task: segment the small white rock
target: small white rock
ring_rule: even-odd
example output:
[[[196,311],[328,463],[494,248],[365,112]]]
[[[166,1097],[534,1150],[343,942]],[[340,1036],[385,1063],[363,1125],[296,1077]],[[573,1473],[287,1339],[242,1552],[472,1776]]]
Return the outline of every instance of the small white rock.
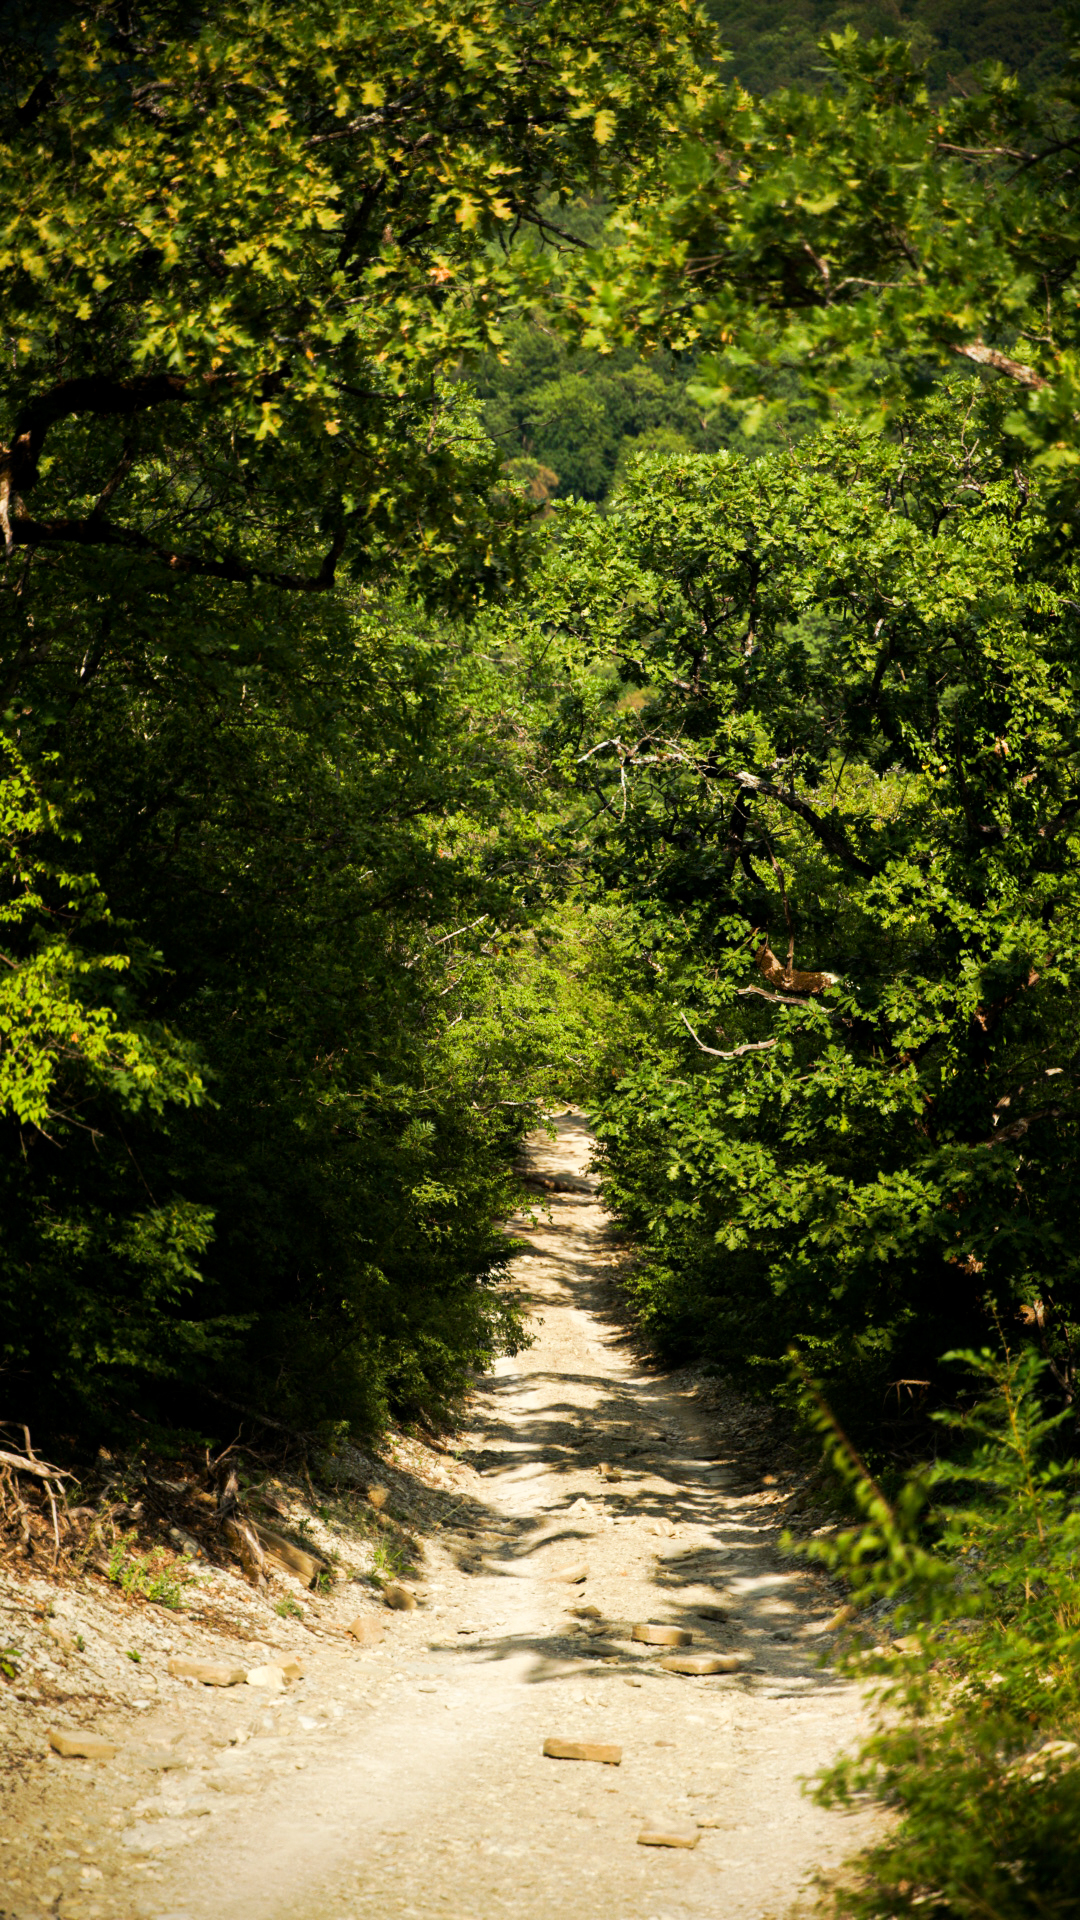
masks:
[[[272,1691],[283,1691],[287,1685],[282,1668],[274,1664],[255,1668],[248,1672],[246,1677],[247,1685]]]

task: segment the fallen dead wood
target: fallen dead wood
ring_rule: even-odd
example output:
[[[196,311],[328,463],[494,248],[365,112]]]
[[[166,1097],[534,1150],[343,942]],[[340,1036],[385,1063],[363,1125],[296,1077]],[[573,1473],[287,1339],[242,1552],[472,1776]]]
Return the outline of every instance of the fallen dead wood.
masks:
[[[321,1575],[333,1571],[327,1561],[298,1547],[275,1532],[263,1526],[255,1520],[249,1520],[248,1524],[254,1531],[264,1552],[304,1578],[309,1587],[314,1587]]]
[[[839,983],[839,975],[820,970],[801,970],[794,967],[792,954],[790,950],[786,964],[779,961],[766,940],[756,951],[755,959],[762,973],[770,986],[792,990],[797,993],[815,994]]]
[[[238,1515],[227,1515],[222,1522],[222,1532],[226,1541],[239,1558],[245,1576],[251,1584],[257,1587],[266,1583],[265,1556],[260,1542],[251,1522]]]
[[[58,1564],[61,1551],[58,1499],[64,1503],[65,1524],[70,1531],[72,1523],[67,1513],[65,1497],[60,1483],[65,1480],[76,1481],[73,1474],[36,1459],[31,1443],[29,1428],[22,1424],[26,1452],[23,1456],[6,1450],[0,1451],[0,1471],[5,1477],[5,1484],[10,1490],[18,1515],[21,1535],[20,1552],[30,1552],[32,1537],[26,1508],[19,1493],[17,1483],[10,1477],[14,1474],[28,1474],[42,1484],[49,1505],[54,1545],[53,1564]]]
[[[301,1577],[309,1587],[314,1587],[321,1575],[330,1571],[328,1562],[302,1549],[241,1511],[239,1488],[236,1473],[232,1470],[219,1497],[219,1522],[225,1538],[240,1558],[246,1577],[258,1586],[266,1580],[266,1556],[271,1557]]]
[[[7,1466],[32,1475],[44,1480],[74,1480],[75,1476],[69,1472],[39,1461],[0,1450],[0,1466]]]

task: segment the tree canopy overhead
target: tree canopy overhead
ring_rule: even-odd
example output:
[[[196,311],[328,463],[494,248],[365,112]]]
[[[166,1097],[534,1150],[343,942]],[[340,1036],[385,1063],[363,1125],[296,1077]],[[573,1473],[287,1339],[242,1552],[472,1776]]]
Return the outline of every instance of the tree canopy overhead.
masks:
[[[616,225],[611,248],[579,283],[578,301],[595,343],[625,339],[630,325],[651,339],[693,348],[704,356],[696,392],[706,406],[735,398],[753,421],[768,413],[777,368],[795,368],[802,390],[824,406],[867,407],[885,417],[927,389],[951,362],[1000,376],[1008,391],[999,425],[1018,456],[1058,473],[1065,521],[1073,516],[1080,451],[1080,234],[1077,159],[1080,152],[1080,49],[1075,11],[1070,11],[1064,71],[1044,92],[1025,92],[1004,68],[988,70],[978,91],[941,100],[930,94],[922,64],[904,43],[832,33],[824,47],[835,81],[812,94],[792,89],[758,100],[736,85],[712,85],[667,167],[668,191],[643,209],[630,205]]]
[[[831,1366],[848,1334],[881,1357],[905,1343],[916,1296],[938,1297],[955,1189],[997,1196],[961,1207],[962,1258],[1010,1301],[1048,1292],[1048,1246],[1002,1198],[1007,1130],[983,1153],[1012,1069],[1015,1023],[1037,1029],[1068,969],[1076,769],[1065,711],[1073,670],[1068,562],[1038,559],[1074,461],[1075,87],[1066,77],[1047,106],[998,73],[977,97],[937,101],[908,46],[832,35],[833,83],[758,100],[725,81],[713,28],[693,7],[472,6],[177,7],[13,7],[0,65],[0,131],[12,195],[0,223],[5,889],[4,1089],[23,1157],[11,1161],[8,1289],[45,1301],[64,1276],[67,1353],[150,1353],[161,1314],[190,1350],[245,1351],[259,1379],[306,1322],[309,1384],[329,1349],[370,1354],[376,1380],[456,1378],[453,1351],[481,1352],[497,1320],[461,1309],[452,1337],[424,1316],[499,1265],[492,1225],[515,1124],[507,1036],[491,1037],[508,958],[563,888],[659,928],[690,996],[679,1008],[629,971],[628,999],[651,1010],[608,1117],[632,1212],[660,1164],[645,1108],[750,1158],[738,1207],[716,1165],[692,1174],[763,1289],[781,1287],[807,1338],[823,1260],[852,1274],[814,1335]],[[763,464],[685,453],[709,441],[681,383],[692,350],[697,400],[769,410],[774,376],[895,423],[879,450],[859,433]],[[530,628],[560,637],[544,660],[489,611],[525,560],[533,508],[486,429],[557,444],[571,484],[609,502],[607,516],[561,515]],[[1013,398],[921,427],[910,403],[955,365],[998,376]],[[1065,1094],[1034,1101],[1025,1079],[1021,1158],[1046,1145],[1039,1194],[1055,1218],[1054,1155],[1069,1166]],[[699,1074],[720,981],[738,1002],[732,1111]],[[521,344],[541,294],[598,356],[573,364]],[[752,1224],[780,1165],[800,1219]],[[872,1277],[886,1239],[907,1263],[900,1303]],[[799,1159],[810,1115],[832,1143],[826,1164]],[[712,1271],[691,1233],[681,1271]],[[628,469],[627,435],[660,456]],[[104,1271],[126,1275],[100,1308]],[[775,1001],[780,1034],[754,1025]],[[37,1351],[25,1313],[16,1350]]]
[[[607,1203],[635,1244],[625,1290],[654,1347],[783,1392],[791,1349],[891,1472],[962,1399],[943,1349],[1002,1340],[1020,1355],[966,1357],[994,1400],[974,1409],[980,1512],[927,1511],[916,1481],[893,1508],[840,1435],[836,1449],[872,1527],[821,1549],[869,1597],[931,1607],[888,1737],[830,1780],[908,1809],[840,1897],[863,1920],[975,1912],[1022,1920],[1075,1913],[1077,1469],[1049,1461],[1080,1392],[1077,971],[1080,966],[1080,259],[1078,30],[1049,47],[1045,1],[739,0],[700,11],[688,0],[394,0],[6,1],[0,40],[0,1370],[7,1411],[77,1450],[100,1439],[203,1446],[233,1402],[322,1438],[450,1417],[472,1374],[528,1337],[505,1225],[524,1198],[515,1163],[538,1108],[580,1097],[594,1113]]]
[[[635,169],[672,137],[697,54],[708,57],[709,35],[687,0],[664,10],[633,0],[604,16],[580,4],[434,6],[429,0],[395,0],[383,9],[337,5],[180,7],[107,3],[54,11],[47,36],[29,22],[5,51],[0,147],[7,176],[22,183],[0,222],[0,305],[5,342],[0,525],[8,549],[123,548],[179,572],[324,590],[341,566],[407,550],[437,572],[451,542],[457,572],[470,549],[481,568],[489,556],[491,507],[480,451],[441,380],[468,349],[499,344],[507,304],[522,297],[506,259],[514,237],[542,234],[568,194],[626,188]]]
[[[693,12],[630,1],[604,20],[583,6],[216,6],[51,4],[7,7],[0,56],[0,149],[15,192],[0,217],[0,465],[1,913],[0,1078],[5,1136],[0,1284],[4,1361],[29,1409],[79,1395],[86,1419],[165,1413],[173,1394],[225,1376],[298,1415],[378,1422],[393,1402],[433,1410],[517,1328],[514,1310],[491,1287],[503,1268],[511,1163],[551,1020],[498,1027],[539,856],[534,752],[466,632],[449,617],[512,574],[529,506],[507,483],[460,374],[463,355],[498,343],[544,265],[542,237],[564,198],[625,187],[670,136],[710,34]],[[441,603],[442,626],[424,624],[423,600]]]

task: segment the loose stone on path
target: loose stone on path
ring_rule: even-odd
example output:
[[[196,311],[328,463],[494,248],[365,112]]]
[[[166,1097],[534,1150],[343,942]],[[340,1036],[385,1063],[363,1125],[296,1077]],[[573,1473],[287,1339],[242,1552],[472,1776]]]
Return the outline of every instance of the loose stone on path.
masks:
[[[655,1827],[647,1826],[637,1835],[638,1844],[643,1845],[690,1849],[696,1848],[699,1843],[701,1835],[697,1827],[685,1827],[674,1825],[660,1824]]]
[[[616,1745],[585,1741],[567,1741],[549,1737],[543,1743],[543,1753],[545,1757],[564,1760],[597,1762],[609,1765],[620,1765],[622,1760],[622,1748]]]
[[[115,1757],[119,1749],[116,1743],[96,1734],[50,1730],[48,1734],[49,1747],[64,1758],[82,1758],[106,1760]]]
[[[658,1664],[665,1671],[678,1674],[694,1676],[737,1672],[743,1664],[739,1655],[720,1655],[699,1654],[663,1657]]]
[[[634,1642],[662,1646],[688,1646],[693,1644],[693,1635],[691,1631],[681,1628],[653,1623],[642,1623],[634,1625],[631,1638]]]
[[[213,1662],[181,1657],[175,1657],[168,1660],[168,1672],[172,1677],[196,1681],[206,1686],[227,1687],[243,1684],[247,1678],[247,1668],[223,1662]]]

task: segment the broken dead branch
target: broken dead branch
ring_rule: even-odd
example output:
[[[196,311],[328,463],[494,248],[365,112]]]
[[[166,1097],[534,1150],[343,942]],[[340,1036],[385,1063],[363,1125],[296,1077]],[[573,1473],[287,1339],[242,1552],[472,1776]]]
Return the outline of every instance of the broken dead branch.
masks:
[[[0,1464],[31,1475],[43,1480],[75,1480],[75,1476],[69,1472],[39,1461],[5,1451],[0,1451]]]
[[[734,1059],[753,1052],[759,1052],[773,1049],[777,1044],[776,1039],[747,1043],[728,1051],[715,1049],[703,1043],[687,1019],[685,1013],[680,1012],[680,1017],[700,1050],[712,1056],[727,1060]]]

